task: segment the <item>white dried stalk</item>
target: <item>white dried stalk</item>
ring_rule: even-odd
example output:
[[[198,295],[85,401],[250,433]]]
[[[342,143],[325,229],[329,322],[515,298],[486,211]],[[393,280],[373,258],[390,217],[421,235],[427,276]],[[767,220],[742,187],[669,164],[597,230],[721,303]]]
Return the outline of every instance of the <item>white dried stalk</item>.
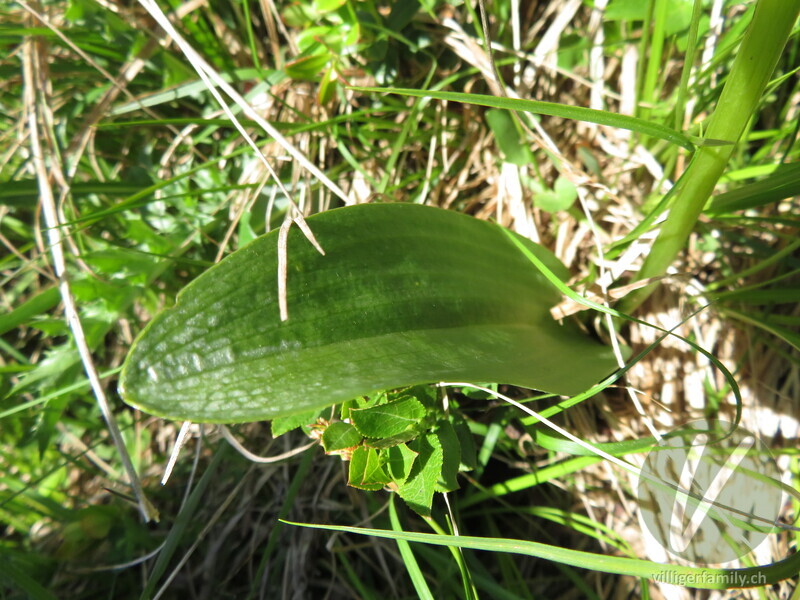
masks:
[[[34,41],[30,39],[25,43],[23,72],[24,80],[24,99],[27,112],[30,137],[31,157],[38,183],[40,197],[54,269],[59,282],[59,290],[64,305],[65,317],[75,340],[79,355],[99,407],[121,460],[139,506],[140,511],[145,521],[158,520],[158,512],[147,499],[145,493],[126,448],[114,416],[110,409],[106,395],[96,369],[83,329],[67,276],[63,247],[62,224],[59,219],[55,201],[40,141],[36,91],[39,87],[34,68],[35,56]]]

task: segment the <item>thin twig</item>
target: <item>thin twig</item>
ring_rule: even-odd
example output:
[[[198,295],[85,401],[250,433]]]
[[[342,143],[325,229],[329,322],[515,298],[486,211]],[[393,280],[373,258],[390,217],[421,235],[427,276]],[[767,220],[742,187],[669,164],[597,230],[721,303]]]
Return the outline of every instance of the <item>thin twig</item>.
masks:
[[[504,83],[497,67],[494,57],[491,44],[491,39],[488,27],[488,13],[485,6],[485,0],[479,0],[480,15],[485,47],[484,48],[491,66],[491,71],[501,96],[507,96]]]

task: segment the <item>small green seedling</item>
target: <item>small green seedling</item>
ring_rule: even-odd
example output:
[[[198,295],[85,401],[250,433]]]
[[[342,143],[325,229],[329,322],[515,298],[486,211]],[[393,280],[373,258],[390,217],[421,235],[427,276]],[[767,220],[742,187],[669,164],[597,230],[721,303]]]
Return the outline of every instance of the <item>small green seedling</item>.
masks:
[[[456,477],[460,470],[468,470],[476,464],[476,451],[469,428],[463,419],[445,412],[434,388],[417,386],[385,394],[355,399],[341,408],[340,415],[349,415],[346,420],[328,421],[320,417],[311,426],[311,436],[319,438],[326,453],[341,456],[343,460],[349,461],[348,485],[366,491],[388,490],[396,492],[418,515],[429,516],[435,492],[453,491],[459,487]]]

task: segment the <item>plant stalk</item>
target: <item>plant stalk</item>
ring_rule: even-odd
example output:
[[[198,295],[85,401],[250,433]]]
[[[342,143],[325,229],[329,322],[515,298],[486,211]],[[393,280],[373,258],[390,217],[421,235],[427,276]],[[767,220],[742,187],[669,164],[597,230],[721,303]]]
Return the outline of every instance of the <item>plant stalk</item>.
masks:
[[[765,88],[772,74],[800,11],[800,0],[758,0],[752,21],[747,30],[706,131],[706,139],[727,141],[727,145],[712,145],[699,147],[687,170],[681,178],[674,203],[657,239],[637,276],[637,280],[661,276],[684,247],[701,211],[712,193],[749,121],[755,113]],[[625,297],[621,308],[622,312],[632,312],[655,290],[655,283]]]

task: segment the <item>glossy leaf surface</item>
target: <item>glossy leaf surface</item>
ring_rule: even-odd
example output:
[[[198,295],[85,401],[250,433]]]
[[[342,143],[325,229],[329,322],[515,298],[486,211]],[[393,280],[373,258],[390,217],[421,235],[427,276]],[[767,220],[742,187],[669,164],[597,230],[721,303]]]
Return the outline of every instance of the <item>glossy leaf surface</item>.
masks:
[[[137,338],[126,360],[120,382],[121,396],[131,405],[159,416],[203,422],[238,422],[268,419],[324,407],[379,390],[445,380],[506,383],[570,396],[587,388],[616,369],[611,351],[569,325],[553,321],[548,310],[560,301],[560,294],[511,242],[499,226],[451,211],[409,204],[374,204],[334,209],[306,219],[327,255],[320,255],[295,227],[288,236],[288,321],[280,322],[277,286],[277,231],[258,238],[197,278],[179,294],[176,305],[157,316]],[[568,272],[548,251],[526,240],[532,251],[558,276],[566,279]]]

